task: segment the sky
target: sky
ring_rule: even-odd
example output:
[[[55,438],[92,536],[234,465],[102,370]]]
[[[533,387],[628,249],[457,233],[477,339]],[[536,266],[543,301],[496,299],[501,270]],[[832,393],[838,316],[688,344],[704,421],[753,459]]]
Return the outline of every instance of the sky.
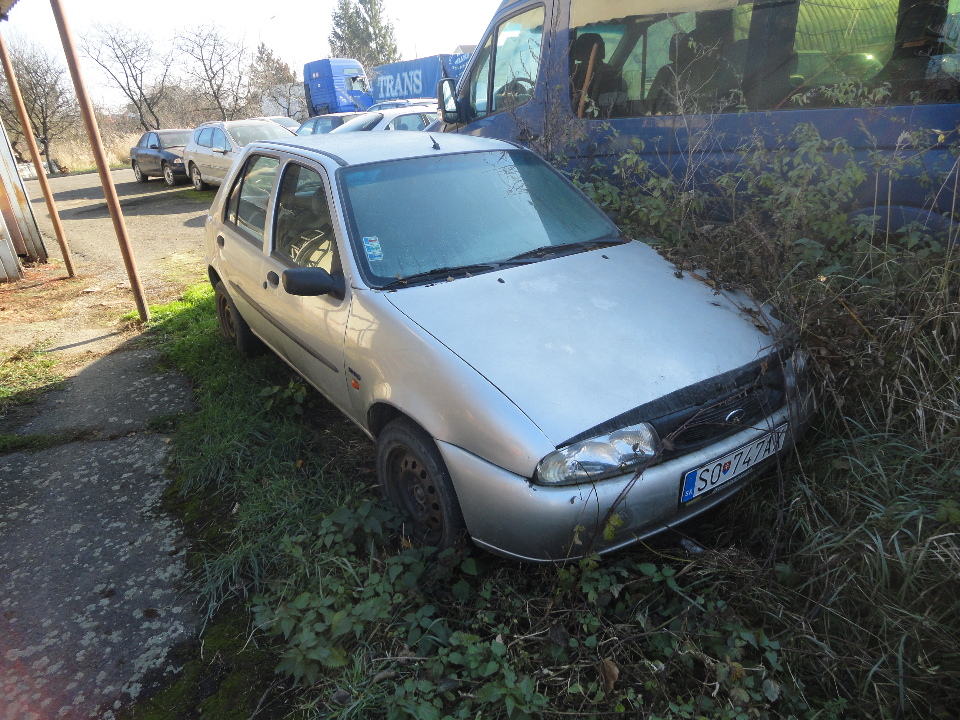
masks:
[[[215,23],[235,38],[243,37],[249,46],[255,47],[262,41],[299,73],[306,62],[327,57],[329,53],[327,41],[336,0],[310,0],[306,2],[238,2],[234,0],[164,0],[160,3],[147,3],[134,0],[60,0],[76,44],[92,24],[122,24],[142,32],[160,43],[174,43],[177,29]],[[384,8],[393,22],[399,49],[404,60],[451,52],[459,45],[476,44],[499,5],[501,0],[477,0],[452,4],[425,0],[383,0]],[[8,22],[0,23],[0,30],[8,40],[18,33],[59,53],[63,52],[48,0],[19,0],[10,12]],[[81,58],[85,82],[94,101],[110,105],[120,105],[122,96],[107,85],[107,80],[92,62]]]

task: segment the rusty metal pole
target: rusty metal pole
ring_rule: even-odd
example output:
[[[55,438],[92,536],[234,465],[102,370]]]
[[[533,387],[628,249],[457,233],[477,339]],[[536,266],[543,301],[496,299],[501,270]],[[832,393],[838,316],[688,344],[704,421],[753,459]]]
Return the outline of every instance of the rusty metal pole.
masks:
[[[19,87],[2,34],[0,34],[0,58],[23,132],[28,145],[38,178],[48,209],[67,272],[68,277],[75,277],[75,270],[71,250],[67,243],[65,233],[55,203],[51,189],[39,153]]]
[[[141,320],[146,323],[150,317],[143,286],[140,279],[116,190],[111,175],[92,104],[86,91],[80,69],[78,56],[59,0],[50,0],[51,6],[61,39],[69,69],[77,95],[81,113],[92,148],[109,210],[112,219],[129,280]]]

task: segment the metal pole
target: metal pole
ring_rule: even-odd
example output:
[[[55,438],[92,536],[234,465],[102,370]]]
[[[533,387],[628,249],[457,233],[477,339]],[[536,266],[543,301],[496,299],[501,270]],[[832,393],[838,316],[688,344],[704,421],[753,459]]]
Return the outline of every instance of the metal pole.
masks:
[[[58,213],[50,186],[39,153],[19,87],[2,34],[0,34],[0,58],[26,141],[30,150],[33,163],[37,172],[39,181],[48,209],[67,272],[68,277],[75,277],[75,270],[71,250],[67,243],[65,233]]]
[[[74,84],[80,109],[92,149],[128,276],[141,320],[146,323],[150,317],[144,291],[134,259],[121,208],[102,143],[92,104],[86,91],[80,69],[78,56],[59,0],[50,0],[52,9],[61,39],[70,73]]]

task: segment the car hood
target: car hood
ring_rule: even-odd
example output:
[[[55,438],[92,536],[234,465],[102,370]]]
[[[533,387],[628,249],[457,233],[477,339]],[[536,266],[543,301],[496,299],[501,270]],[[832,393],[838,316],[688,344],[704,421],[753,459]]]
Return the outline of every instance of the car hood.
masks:
[[[555,445],[631,409],[682,388],[745,365],[772,351],[773,337],[761,331],[734,298],[717,292],[707,283],[688,273],[678,278],[676,268],[643,243],[633,243],[561,257],[448,282],[408,288],[385,294],[392,304],[486,378],[523,411]]]

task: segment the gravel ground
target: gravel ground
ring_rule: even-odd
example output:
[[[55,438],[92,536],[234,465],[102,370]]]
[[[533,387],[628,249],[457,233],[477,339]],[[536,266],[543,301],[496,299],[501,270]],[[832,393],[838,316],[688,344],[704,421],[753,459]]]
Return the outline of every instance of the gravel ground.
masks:
[[[27,183],[44,239],[52,264],[31,272],[25,281],[4,287],[0,303],[0,351],[38,341],[46,342],[70,377],[62,389],[46,393],[36,404],[16,408],[0,421],[2,434],[61,436],[63,443],[42,451],[0,455],[0,720],[44,720],[56,718],[107,718],[179,668],[171,653],[176,644],[194,637],[199,622],[184,584],[186,543],[178,523],[160,508],[170,439],[148,429],[152,420],[192,409],[192,395],[186,380],[171,371],[157,371],[158,355],[138,342],[138,333],[118,326],[118,315],[135,307],[95,173],[51,180],[78,270],[76,281],[59,277],[57,244],[36,182]],[[158,183],[136,185],[129,170],[113,172],[149,302],[173,300],[184,284],[204,277],[200,230],[210,196],[191,195],[192,190],[168,190]]]

